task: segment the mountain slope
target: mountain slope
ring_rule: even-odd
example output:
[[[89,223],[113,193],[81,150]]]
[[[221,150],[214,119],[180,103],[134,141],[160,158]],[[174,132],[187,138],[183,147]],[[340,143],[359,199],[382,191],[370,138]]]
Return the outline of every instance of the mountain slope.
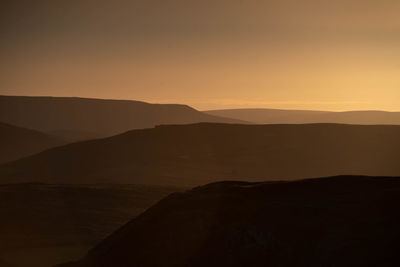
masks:
[[[318,111],[298,110],[261,109],[228,109],[226,110],[216,110],[204,111],[208,114],[218,116],[223,116],[247,121],[260,124],[280,124],[285,123],[289,124],[296,123],[338,123],[347,124],[384,125],[400,125],[400,112],[370,111],[359,111],[337,112]]]
[[[218,117],[200,112],[186,105],[164,104],[153,104],[137,101],[92,99],[82,98],[42,97],[6,96],[0,96],[0,121],[44,132],[77,132],[90,133],[96,135],[109,136],[134,129],[153,127],[160,124],[181,124],[201,122],[209,122],[238,123],[238,120]]]
[[[76,131],[72,130],[60,130],[58,131],[53,131],[47,132],[48,134],[56,136],[59,138],[64,140],[69,143],[83,141],[102,138],[104,137],[100,134],[93,133],[89,132]]]
[[[19,267],[47,267],[64,262],[76,260],[84,256],[88,250],[114,231],[171,193],[185,190],[185,188],[168,187],[164,186],[126,185],[67,185],[31,184],[0,185],[0,267],[5,267],[4,261]]]
[[[0,163],[11,161],[37,153],[49,148],[65,144],[66,142],[54,136],[49,135],[36,131],[15,126],[0,122]]]
[[[244,180],[255,181],[330,176],[344,174],[353,174],[381,176],[400,176],[400,165],[398,159],[400,148],[400,126],[375,126],[324,124],[294,125],[242,125],[201,123],[190,125],[167,125],[150,129],[136,130],[109,138],[76,143],[48,150],[42,153],[0,167],[0,182],[22,182],[75,183],[119,183],[197,185],[220,180]]]
[[[106,267],[117,266],[121,267],[136,266],[146,267],[223,266],[231,267],[252,266],[296,267],[321,266],[399,266],[400,235],[398,206],[400,205],[400,178],[358,177],[338,177],[305,180],[294,182],[248,183],[244,182],[222,182],[208,185],[185,192],[172,194],[121,228],[98,245],[80,262],[62,265],[66,267]]]

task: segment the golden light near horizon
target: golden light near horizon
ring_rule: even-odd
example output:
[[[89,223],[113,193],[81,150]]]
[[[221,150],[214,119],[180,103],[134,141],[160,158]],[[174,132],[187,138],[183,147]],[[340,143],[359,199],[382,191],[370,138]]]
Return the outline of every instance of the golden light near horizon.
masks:
[[[6,1],[1,12],[1,31],[4,41],[0,45],[2,55],[0,81],[0,93],[14,95],[41,95],[131,99],[162,103],[175,102],[188,104],[200,109],[237,108],[241,107],[336,110],[373,109],[400,111],[400,105],[400,2],[391,0],[285,1],[178,1],[47,1]]]

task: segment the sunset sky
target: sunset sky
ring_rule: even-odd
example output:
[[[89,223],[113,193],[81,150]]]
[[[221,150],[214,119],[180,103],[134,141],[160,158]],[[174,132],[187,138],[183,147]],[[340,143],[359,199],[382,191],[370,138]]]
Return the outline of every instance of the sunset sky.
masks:
[[[47,0],[27,1],[1,1],[0,23],[0,94],[70,96],[139,100],[160,103],[185,103],[199,109],[240,108],[270,108],[340,110],[366,109],[400,111],[400,0],[394,0],[213,0],[152,0],[134,1],[74,0],[64,1]]]

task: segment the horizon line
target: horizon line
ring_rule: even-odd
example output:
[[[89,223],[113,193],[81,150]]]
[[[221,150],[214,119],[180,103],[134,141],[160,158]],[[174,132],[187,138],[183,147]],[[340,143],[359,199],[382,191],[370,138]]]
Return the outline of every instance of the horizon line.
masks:
[[[153,102],[146,100],[141,100],[122,98],[105,98],[97,97],[75,96],[65,96],[43,95],[16,95],[0,94],[0,96],[11,97],[20,97],[43,98],[47,98],[84,99],[93,100],[116,101],[125,101],[138,102],[147,104],[162,105],[182,105],[190,107],[197,110],[201,112],[223,111],[242,110],[264,110],[287,111],[305,111],[318,112],[335,113],[358,112],[373,112],[396,113],[400,113],[400,111],[385,110],[381,109],[359,109],[339,110],[309,109],[287,108],[280,108],[258,107],[236,107],[213,109],[201,109],[197,108],[192,105],[184,103],[170,102],[165,103],[157,102]]]

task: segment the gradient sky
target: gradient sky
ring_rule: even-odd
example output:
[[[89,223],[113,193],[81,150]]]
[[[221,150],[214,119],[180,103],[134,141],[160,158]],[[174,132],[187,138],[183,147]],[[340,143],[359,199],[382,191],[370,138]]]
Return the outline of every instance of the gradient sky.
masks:
[[[141,1],[67,0],[37,0],[33,1],[3,0],[0,12],[0,70],[0,94],[70,96],[141,100],[160,103],[184,103],[200,109],[251,107],[334,110],[375,109],[400,111],[400,0],[394,0],[210,0],[145,0]]]

